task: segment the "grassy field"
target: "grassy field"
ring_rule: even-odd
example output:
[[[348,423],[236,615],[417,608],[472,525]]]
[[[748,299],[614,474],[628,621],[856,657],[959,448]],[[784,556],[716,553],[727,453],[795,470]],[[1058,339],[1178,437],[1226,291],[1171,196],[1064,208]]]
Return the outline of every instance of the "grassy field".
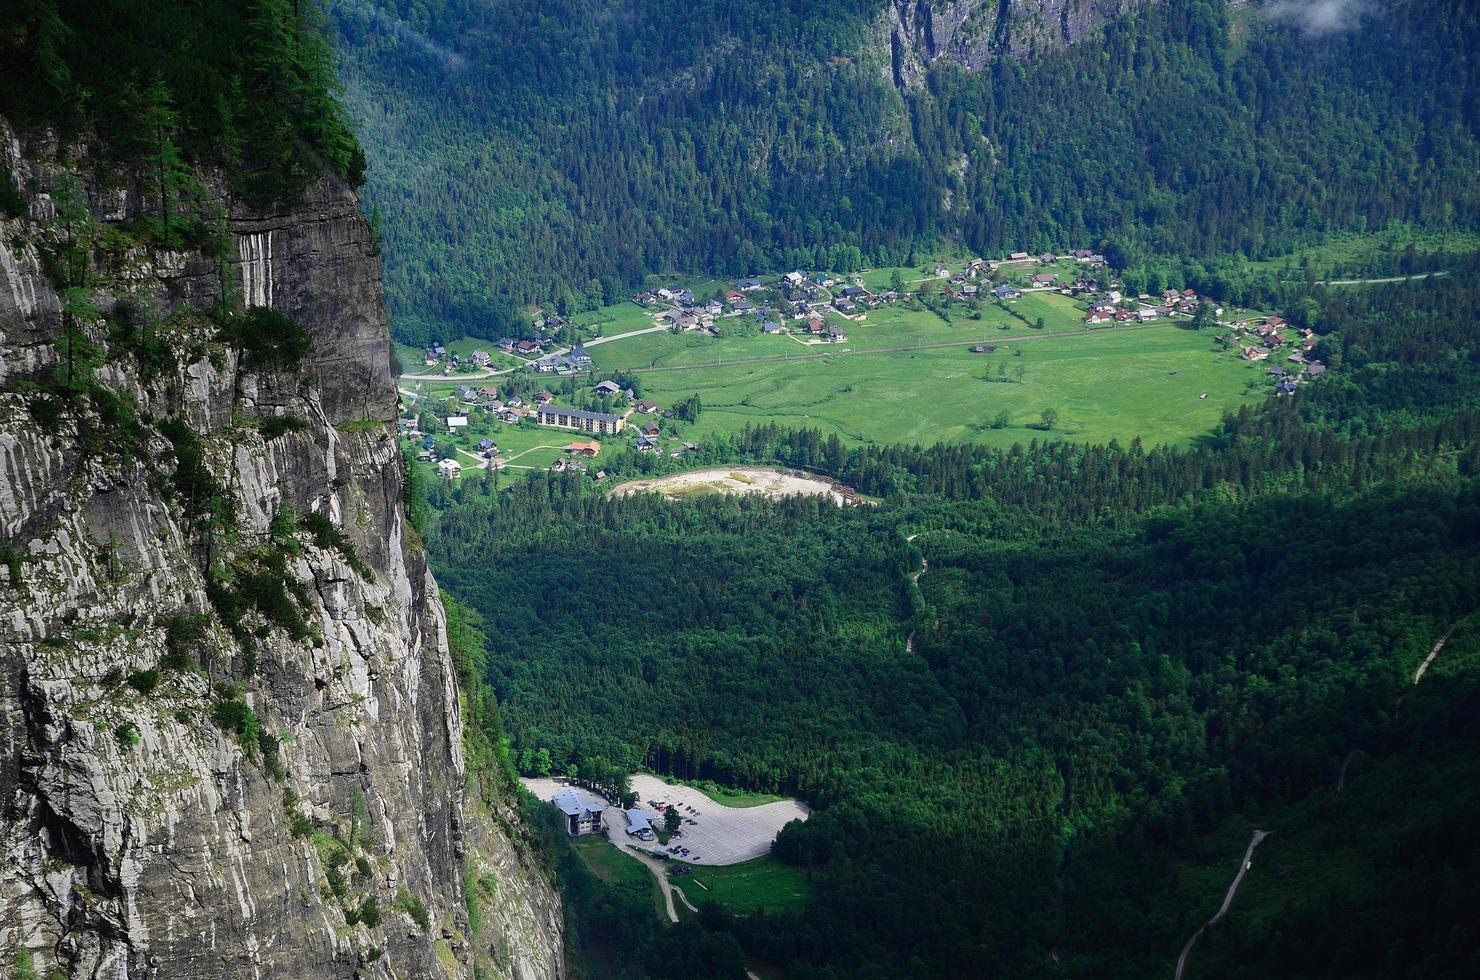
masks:
[[[653,326],[654,322],[648,311],[634,303],[628,302],[586,313],[578,314],[574,318],[581,336],[589,338],[620,334]]]
[[[1182,442],[1211,428],[1224,413],[1269,393],[1267,366],[1250,364],[1216,348],[1209,336],[1166,325],[1074,336],[1032,333],[1031,339],[1004,342],[994,354],[971,354],[967,345],[891,353],[840,354],[817,359],[719,366],[640,374],[644,395],[664,405],[698,393],[704,411],[686,435],[698,439],[768,421],[836,433],[848,443],[891,443],[978,442],[1003,445],[1045,435],[1036,428],[1046,408],[1059,413],[1052,435],[1087,441],[1127,440],[1138,435],[1149,444]],[[663,363],[679,363],[697,355],[692,347],[677,348]],[[1003,411],[1008,415],[1005,428],[989,427]],[[999,367],[1007,383],[984,380],[998,377]]]
[[[636,860],[621,853],[619,849],[602,837],[596,836],[586,836],[573,839],[572,844],[581,860],[594,875],[605,882],[615,884],[626,883],[636,883],[650,889],[655,909],[661,921],[667,921],[667,912],[658,884],[648,869]]]
[[[1158,321],[1144,327],[1084,326],[1084,303],[1055,292],[1031,292],[1006,303],[954,304],[943,313],[904,304],[880,307],[858,321],[827,314],[848,335],[845,343],[823,344],[795,335],[714,336],[655,332],[590,348],[598,372],[636,372],[644,396],[668,406],[697,393],[704,407],[698,423],[676,427],[678,436],[696,441],[764,422],[820,429],[853,444],[973,442],[1005,446],[1046,436],[1087,441],[1140,438],[1148,444],[1183,443],[1211,428],[1227,412],[1271,393],[1268,365],[1249,364],[1218,348],[1210,334],[1185,330],[1186,321]],[[571,438],[488,422],[470,427],[458,441],[468,449],[484,434],[496,441],[515,467],[546,467]],[[621,334],[652,326],[648,311],[628,302],[576,317],[583,333]],[[445,395],[457,382],[429,382],[416,386],[427,397]],[[1051,266],[1066,282],[1082,268],[1069,261]],[[893,269],[868,272],[865,282],[887,281]],[[1046,409],[1057,416],[1051,430],[1042,428]],[[999,348],[991,353],[970,353],[977,343]],[[679,279],[684,284],[702,285],[713,280]],[[749,321],[723,320],[729,330]],[[1023,267],[1020,279],[1043,267]]]
[[[730,808],[745,808],[763,805],[788,799],[782,796],[755,792],[723,786],[708,780],[688,781],[669,776],[661,776],[665,780],[699,789],[716,802]]]
[[[1324,279],[1335,267],[1345,268],[1344,276],[1362,277],[1360,270],[1381,257],[1401,253],[1411,245],[1419,256],[1445,254],[1454,255],[1480,251],[1480,234],[1468,231],[1417,232],[1404,225],[1373,233],[1350,233],[1335,235],[1320,243],[1297,250],[1289,255],[1248,263],[1250,269],[1290,273],[1291,278],[1303,278],[1303,264],[1308,261],[1316,279]]]
[[[813,898],[812,887],[801,870],[782,863],[774,857],[768,855],[738,864],[715,867],[686,865],[693,873],[672,878],[697,907],[707,900],[715,901],[737,914],[749,914],[760,910],[777,911],[792,909],[805,904]]]

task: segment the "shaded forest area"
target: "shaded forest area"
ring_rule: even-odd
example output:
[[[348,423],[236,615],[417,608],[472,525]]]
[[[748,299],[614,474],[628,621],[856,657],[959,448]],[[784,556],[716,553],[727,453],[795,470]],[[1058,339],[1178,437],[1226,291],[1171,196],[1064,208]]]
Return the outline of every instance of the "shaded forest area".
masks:
[[[1252,893],[1243,925],[1215,932],[1196,962],[1212,973],[1241,959],[1247,976],[1274,968],[1275,952],[1315,964],[1307,945],[1337,957],[1349,975],[1391,975],[1417,963],[1434,975],[1462,975],[1477,964],[1464,912],[1480,845],[1440,774],[1474,774],[1480,686],[1480,482],[1475,467],[1475,287],[1444,281],[1313,295],[1338,377],[1239,415],[1192,449],[1069,446],[830,449],[807,433],[759,432],[733,442],[734,457],[758,462],[815,452],[814,468],[879,486],[881,507],[837,509],[809,499],[604,497],[576,476],[537,476],[506,491],[473,479],[429,489],[428,544],[440,580],[483,613],[489,626],[487,669],[512,737],[509,761],[529,772],[575,770],[598,783],[631,766],[802,796],[820,809],[779,836],[777,856],[808,870],[819,899],[803,911],[732,918],[712,910],[702,926],[799,978],[979,975],[1040,970],[1066,976],[1161,976],[1227,887],[1192,870],[1222,857],[1210,843],[1255,820],[1331,859],[1311,870],[1283,858]],[[653,942],[599,910],[585,918],[588,939],[630,945],[636,977]],[[1458,622],[1445,669],[1414,689],[1411,676],[1438,637]],[[1345,797],[1333,790],[1347,756],[1359,758]],[[1352,929],[1388,918],[1390,929]]]
[[[128,164],[144,164],[153,179],[143,190],[163,212],[188,208],[197,189],[190,170],[196,166],[225,168],[236,191],[259,206],[297,194],[309,182],[330,173],[358,187],[364,180],[365,159],[337,100],[333,58],[317,5],[296,0],[199,0],[186,6],[128,0],[26,0],[0,9],[0,109],[14,124],[50,127],[65,145],[79,139]],[[0,173],[0,187],[8,185],[8,175]],[[165,233],[161,243],[175,244]]]
[[[330,6],[349,107],[373,157],[368,193],[387,243],[386,286],[398,337],[407,343],[518,332],[529,303],[566,313],[619,300],[645,274],[675,271],[739,275],[795,267],[847,271],[868,265],[913,264],[946,240],[989,255],[1017,249],[1101,248],[1124,270],[1154,269],[1167,259],[1275,256],[1331,230],[1372,230],[1400,221],[1421,229],[1461,226],[1477,211],[1476,9],[1462,0],[1402,0],[1352,32],[1316,38],[1248,16],[1236,33],[1220,0],[1170,0],[1108,23],[1100,37],[1022,63],[1003,58],[972,74],[944,57],[930,63],[922,87],[895,87],[882,2],[650,1],[617,6],[585,0],[529,5],[448,0],[335,0]],[[1236,275],[1215,265],[1190,271],[1195,285],[1237,303]]]

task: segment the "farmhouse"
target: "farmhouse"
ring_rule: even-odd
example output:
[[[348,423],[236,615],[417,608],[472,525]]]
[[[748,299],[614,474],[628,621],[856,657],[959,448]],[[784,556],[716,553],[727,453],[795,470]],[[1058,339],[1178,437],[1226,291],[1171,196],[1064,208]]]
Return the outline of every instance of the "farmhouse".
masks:
[[[845,342],[847,339],[845,332],[834,326],[828,328],[827,337],[828,342],[833,343]]]
[[[565,815],[567,833],[572,836],[600,832],[604,808],[588,801],[568,787],[553,798],[552,803]]]
[[[570,454],[583,456],[587,458],[595,458],[600,452],[600,443],[593,441],[587,441],[585,442],[575,442],[566,446],[564,451]]]
[[[1096,324],[1108,322],[1113,319],[1113,315],[1110,311],[1098,309],[1092,309],[1086,315],[1084,319],[1086,324]]]
[[[460,463],[451,459],[445,459],[438,462],[438,473],[442,478],[450,480],[459,476],[462,468]]]
[[[1013,287],[1005,284],[996,286],[993,290],[994,297],[1002,300],[1015,299],[1021,296],[1021,292]]]
[[[1052,285],[1057,279],[1057,275],[1049,273],[1041,273],[1032,275],[1031,280],[1034,286],[1042,287]]]
[[[542,425],[610,435],[620,432],[625,425],[625,416],[558,406],[551,404],[540,407],[537,411],[537,422]]]
[[[530,356],[538,354],[543,350],[541,344],[535,341],[525,340],[519,340],[514,343],[513,348],[515,353],[526,356]]]
[[[595,386],[595,390],[598,394],[612,396],[619,394],[622,390],[620,386],[612,381],[608,380],[601,382]]]
[[[571,348],[567,356],[572,364],[578,369],[589,368],[592,364],[592,358],[586,350],[586,349],[580,346],[576,346]]]
[[[659,410],[659,406],[654,402],[650,400],[639,400],[634,406],[637,411],[644,414],[651,414],[655,413]]]

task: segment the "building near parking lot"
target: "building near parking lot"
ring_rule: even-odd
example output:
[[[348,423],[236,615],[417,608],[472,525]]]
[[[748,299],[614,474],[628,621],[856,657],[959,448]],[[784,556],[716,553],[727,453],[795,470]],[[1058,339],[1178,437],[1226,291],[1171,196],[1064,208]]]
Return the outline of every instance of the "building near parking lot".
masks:
[[[654,837],[654,825],[658,820],[658,815],[652,811],[641,809],[629,809],[624,811],[628,825],[626,831],[629,836],[650,840]]]
[[[591,802],[572,790],[567,788],[556,795],[551,802],[565,814],[568,833],[572,836],[600,832],[604,808]]]

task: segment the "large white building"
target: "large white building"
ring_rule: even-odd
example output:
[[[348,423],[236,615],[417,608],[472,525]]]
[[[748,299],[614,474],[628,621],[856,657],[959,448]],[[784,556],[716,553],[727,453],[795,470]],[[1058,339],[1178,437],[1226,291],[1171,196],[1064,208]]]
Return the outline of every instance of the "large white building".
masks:
[[[572,789],[566,788],[554,796],[551,802],[565,814],[568,833],[572,836],[600,832],[604,808],[593,801]]]
[[[573,430],[613,435],[621,431],[625,425],[625,416],[546,404],[537,409],[537,419],[539,424]]]

